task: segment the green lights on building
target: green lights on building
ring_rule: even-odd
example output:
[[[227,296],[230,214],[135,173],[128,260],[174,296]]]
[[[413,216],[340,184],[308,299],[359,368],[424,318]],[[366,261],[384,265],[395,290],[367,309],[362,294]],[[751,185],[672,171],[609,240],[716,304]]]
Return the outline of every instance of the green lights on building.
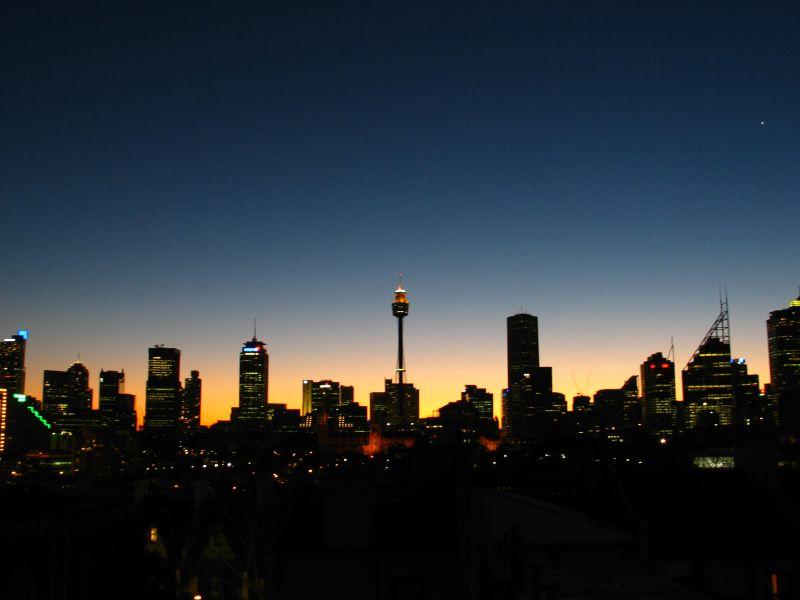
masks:
[[[52,426],[39,412],[33,405],[29,405],[26,408],[47,428],[51,430]],[[19,401],[25,401],[24,400]]]

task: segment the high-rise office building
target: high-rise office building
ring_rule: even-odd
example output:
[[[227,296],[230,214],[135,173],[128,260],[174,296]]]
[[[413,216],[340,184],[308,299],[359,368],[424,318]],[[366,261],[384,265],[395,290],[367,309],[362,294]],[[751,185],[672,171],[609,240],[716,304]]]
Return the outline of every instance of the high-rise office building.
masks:
[[[376,425],[385,426],[387,422],[390,423],[397,418],[390,413],[389,399],[386,391],[380,392],[371,392],[369,396],[369,412],[370,422]]]
[[[640,368],[642,419],[646,429],[657,434],[667,434],[673,432],[676,425],[676,406],[675,369],[674,362],[664,357],[662,353],[658,352],[648,357],[642,364]]]
[[[771,400],[777,407],[779,424],[784,428],[796,430],[800,429],[800,296],[795,300],[790,301],[788,307],[770,312],[767,327],[770,373],[770,390]]]
[[[65,371],[45,370],[43,378],[43,411],[52,419],[59,423],[64,424],[64,419],[77,416],[88,417],[91,412],[93,391],[89,386],[89,370],[81,363],[75,362]],[[71,420],[72,426],[78,426],[80,422]]]
[[[625,424],[625,415],[627,395],[624,389],[620,388],[618,389],[605,389],[597,390],[594,395],[594,412],[596,417],[595,421],[599,427],[608,430],[618,430],[623,428]]]
[[[370,394],[370,420],[374,423],[389,429],[406,429],[418,427],[419,417],[419,390],[409,383],[396,383],[389,379],[385,379],[385,387],[384,392],[374,392]]]
[[[367,408],[358,404],[354,400],[354,387],[342,385],[338,382],[330,380],[303,380],[303,412],[310,418],[307,422],[310,426],[319,426],[325,423],[329,430],[336,429],[361,431],[366,430],[367,418]],[[377,413],[382,412],[379,407]],[[373,408],[374,415],[377,409]]]
[[[624,415],[624,419],[626,427],[638,427],[642,422],[642,407],[639,398],[638,376],[634,375],[627,379],[621,388],[625,394]]]
[[[116,409],[118,397],[120,393],[124,393],[124,387],[125,375],[124,371],[101,370],[99,377],[99,410],[105,416],[111,417]]]
[[[70,406],[72,414],[85,414],[92,410],[92,405],[93,391],[89,386],[89,372],[86,366],[79,362],[75,362],[67,370],[68,384],[70,388]]]
[[[734,420],[737,425],[751,426],[762,423],[767,415],[760,397],[759,375],[755,374],[749,374],[747,362],[744,358],[738,358],[733,360],[731,364],[732,374],[732,382],[734,394]]]
[[[179,424],[181,387],[180,382],[180,350],[175,348],[168,348],[161,345],[157,345],[148,349],[148,376],[146,386],[146,400],[144,425],[147,430],[160,430],[176,428]]]
[[[713,425],[732,425],[734,420],[734,400],[733,377],[731,358],[730,332],[727,299],[722,299],[719,315],[695,351],[683,371],[683,407],[685,426],[690,428]]]
[[[503,414],[503,426],[507,434],[514,438],[526,438],[551,434],[557,431],[561,417],[566,411],[566,401],[564,395],[554,393],[552,385],[552,367],[539,366],[532,369],[530,373],[525,373],[520,381],[513,384],[509,389],[506,404],[507,413]]]
[[[56,418],[70,413],[70,390],[69,379],[67,371],[45,370],[43,374],[43,389],[42,400],[44,412],[51,418]]]
[[[332,413],[341,403],[341,387],[339,382],[328,380],[313,381],[311,380],[303,380],[304,393],[309,387],[311,394],[311,412],[320,415],[324,413]]]
[[[25,385],[25,353],[28,336],[27,330],[19,330],[18,333],[0,342],[0,389],[5,389],[11,398],[15,394],[20,394],[24,393]]]
[[[117,399],[112,421],[112,427],[115,431],[122,432],[126,432],[135,431],[137,419],[135,405],[135,395],[126,393],[119,393]]]
[[[526,373],[530,377],[533,372],[539,365],[538,317],[523,312],[507,317],[507,351],[508,387],[511,388],[514,384],[522,382],[526,377]]]
[[[466,385],[461,394],[461,400],[469,403],[475,407],[478,419],[488,420],[492,420],[494,416],[493,411],[493,394],[488,392],[485,388],[479,388],[475,385]]]
[[[248,425],[264,425],[267,421],[268,386],[269,372],[269,357],[265,343],[256,339],[255,332],[253,339],[244,343],[240,353],[239,366],[239,405],[236,418],[240,423]]]
[[[181,425],[187,431],[192,432],[196,432],[200,425],[201,405],[202,381],[199,376],[199,371],[194,370],[190,372],[190,377],[184,379],[184,386],[182,394],[181,413]]]
[[[104,426],[115,432],[129,432],[135,430],[136,424],[135,399],[133,395],[124,393],[124,387],[125,375],[124,371],[100,370],[99,408]]]
[[[346,406],[355,402],[354,390],[354,386],[340,385],[340,405]]]
[[[518,313],[507,318],[507,349],[508,387],[503,393],[503,418],[502,425],[506,435],[516,438],[524,438],[554,432],[558,427],[561,416],[566,412],[563,396],[554,394],[552,387],[552,367],[540,367],[538,331],[538,317],[523,313]]]

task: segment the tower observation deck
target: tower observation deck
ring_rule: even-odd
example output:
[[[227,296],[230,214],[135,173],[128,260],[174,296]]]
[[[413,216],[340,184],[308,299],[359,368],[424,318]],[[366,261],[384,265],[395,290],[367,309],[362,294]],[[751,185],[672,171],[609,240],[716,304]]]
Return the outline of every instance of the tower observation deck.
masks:
[[[392,304],[392,314],[398,319],[398,352],[396,372],[396,382],[403,385],[405,378],[405,364],[404,353],[403,330],[403,320],[409,313],[409,309],[410,305],[402,281],[402,274],[400,274],[397,288],[394,295],[394,301]]]

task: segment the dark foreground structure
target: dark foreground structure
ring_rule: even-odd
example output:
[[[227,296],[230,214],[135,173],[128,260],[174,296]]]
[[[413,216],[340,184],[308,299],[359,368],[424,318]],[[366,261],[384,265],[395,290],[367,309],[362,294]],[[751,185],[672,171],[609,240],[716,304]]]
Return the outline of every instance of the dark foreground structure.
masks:
[[[649,437],[614,446],[599,440],[554,439],[524,446],[439,442],[418,437],[413,448],[397,442],[381,452],[333,453],[313,436],[235,435],[229,432],[204,430],[180,444],[142,434],[133,439],[139,457],[126,474],[109,477],[85,462],[86,472],[61,472],[53,454],[30,455],[6,476],[1,492],[0,542],[6,548],[0,590],[1,598],[200,598],[207,599],[302,598],[427,599],[450,598],[657,598],[798,599],[800,576],[800,481],[791,449],[779,449],[754,435],[745,440],[671,438],[669,448]]]

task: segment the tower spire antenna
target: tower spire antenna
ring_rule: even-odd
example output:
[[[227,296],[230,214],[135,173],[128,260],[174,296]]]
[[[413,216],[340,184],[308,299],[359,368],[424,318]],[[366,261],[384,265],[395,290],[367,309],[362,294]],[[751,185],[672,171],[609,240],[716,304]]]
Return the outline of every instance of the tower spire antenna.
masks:
[[[257,317],[254,317],[253,322],[254,320],[253,329],[253,340],[255,341],[257,338],[256,332],[257,330]]]
[[[401,271],[398,275],[398,283],[396,292],[397,291],[404,291],[403,284],[403,274]]]

